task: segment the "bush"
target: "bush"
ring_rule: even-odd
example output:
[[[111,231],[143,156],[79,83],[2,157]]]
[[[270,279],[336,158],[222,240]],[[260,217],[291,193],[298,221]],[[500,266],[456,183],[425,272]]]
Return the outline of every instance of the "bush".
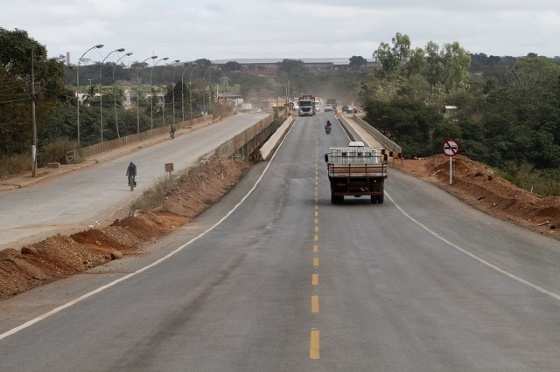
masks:
[[[9,156],[0,156],[0,178],[3,178],[21,173],[26,171],[30,171],[32,163],[30,154],[14,154]]]
[[[172,176],[163,176],[158,180],[154,186],[143,192],[143,194],[131,204],[130,210],[146,210],[161,207],[166,198],[182,179],[179,177],[174,175]]]
[[[519,165],[509,162],[501,172],[503,177],[518,186],[524,189],[535,193],[542,196],[556,196],[560,195],[560,171],[556,170],[538,170],[528,163],[523,163]]]
[[[39,154],[38,159],[39,166],[43,166],[51,162],[55,162],[66,163],[66,155],[68,151],[76,150],[77,146],[75,142],[65,139],[59,139],[46,145],[41,149]]]

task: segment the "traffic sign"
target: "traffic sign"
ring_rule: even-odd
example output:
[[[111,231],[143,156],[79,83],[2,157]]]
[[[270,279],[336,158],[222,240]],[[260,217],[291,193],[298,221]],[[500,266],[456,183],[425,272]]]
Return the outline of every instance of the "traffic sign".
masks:
[[[458,144],[453,140],[449,139],[444,142],[443,149],[444,154],[451,157],[452,157],[458,154],[459,148]]]

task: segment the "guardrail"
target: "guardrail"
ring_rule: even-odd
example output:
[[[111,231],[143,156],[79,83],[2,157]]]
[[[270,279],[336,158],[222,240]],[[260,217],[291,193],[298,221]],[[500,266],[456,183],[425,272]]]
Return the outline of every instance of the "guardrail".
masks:
[[[262,145],[278,128],[282,123],[286,113],[277,114],[276,121],[273,115],[269,115],[259,121],[254,125],[235,136],[231,140],[227,141],[214,150],[208,155],[214,155],[226,158],[236,156],[242,159],[248,159],[254,157],[257,151]]]
[[[121,137],[116,139],[106,141],[92,145],[83,147],[79,150],[82,157],[86,157],[113,150],[125,146],[129,144],[138,142],[169,133],[169,126],[160,127],[144,131],[139,133]],[[187,127],[206,121],[213,122],[222,119],[219,117],[215,118],[211,117],[201,117],[203,116],[175,124],[176,129],[181,129]]]
[[[375,140],[381,144],[384,148],[390,152],[389,156],[393,157],[397,157],[402,154],[402,147],[390,139],[382,133],[377,129],[364,120],[354,114],[353,120],[371,135],[375,138]]]

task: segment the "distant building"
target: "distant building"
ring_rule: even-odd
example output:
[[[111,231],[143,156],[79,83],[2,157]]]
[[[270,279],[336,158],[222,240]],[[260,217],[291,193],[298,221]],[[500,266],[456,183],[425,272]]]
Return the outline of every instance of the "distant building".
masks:
[[[218,102],[226,104],[231,104],[234,106],[238,106],[244,103],[244,100],[242,96],[238,94],[227,93],[223,93],[218,95]]]

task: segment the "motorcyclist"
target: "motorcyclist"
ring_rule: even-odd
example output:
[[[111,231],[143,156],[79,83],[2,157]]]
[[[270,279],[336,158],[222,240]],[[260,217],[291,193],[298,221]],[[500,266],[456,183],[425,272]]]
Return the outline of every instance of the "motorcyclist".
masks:
[[[170,138],[173,139],[175,138],[175,134],[176,130],[175,126],[171,125],[173,126],[170,126]]]
[[[127,170],[126,171],[126,175],[128,178],[128,182],[129,186],[136,186],[136,183],[135,178],[137,174],[137,168],[135,164],[131,161],[128,166]]]

